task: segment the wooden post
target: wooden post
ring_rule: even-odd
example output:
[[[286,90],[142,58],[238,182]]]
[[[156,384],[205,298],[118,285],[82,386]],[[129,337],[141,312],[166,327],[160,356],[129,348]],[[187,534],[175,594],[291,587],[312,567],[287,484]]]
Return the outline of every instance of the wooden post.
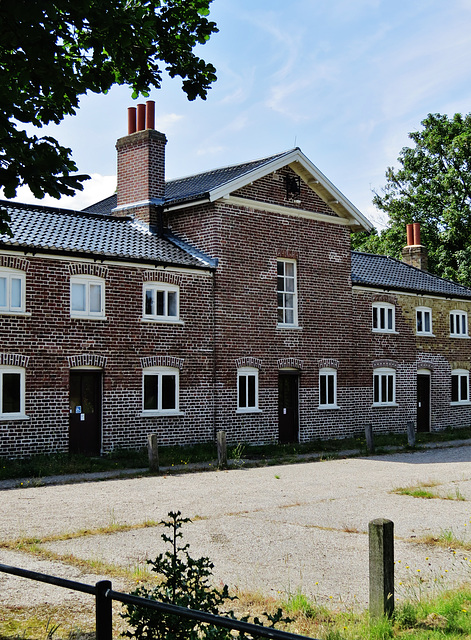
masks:
[[[220,468],[227,468],[227,450],[226,435],[225,431],[221,430],[217,432],[217,444],[218,466]]]
[[[366,444],[368,452],[373,453],[374,453],[375,449],[374,444],[373,429],[371,424],[365,426],[365,430]]]
[[[369,606],[370,618],[376,619],[386,616],[391,616],[394,610],[394,525],[392,521],[385,519],[376,519],[369,522]]]
[[[157,434],[148,434],[148,449],[149,471],[158,473],[159,471],[158,441]]]
[[[96,640],[112,640],[112,599],[105,596],[107,591],[111,590],[112,586],[112,581],[104,580],[96,583],[95,587],[96,589],[95,595],[96,603]]]
[[[416,441],[416,437],[415,426],[413,421],[408,421],[407,424],[407,431],[408,445],[411,447],[415,447]]]

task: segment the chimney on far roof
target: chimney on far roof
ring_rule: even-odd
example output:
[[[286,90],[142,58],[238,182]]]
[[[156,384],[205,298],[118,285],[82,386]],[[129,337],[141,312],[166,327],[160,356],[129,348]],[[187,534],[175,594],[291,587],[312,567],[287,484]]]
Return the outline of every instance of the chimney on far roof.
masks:
[[[118,216],[130,215],[149,226],[155,227],[159,226],[161,209],[165,193],[165,147],[167,140],[165,135],[155,130],[155,101],[147,101],[147,103],[128,108],[128,135],[119,139],[116,144],[117,154],[117,206],[113,213]]]
[[[414,223],[410,224],[407,224],[407,244],[402,251],[403,261],[408,264],[422,270],[426,271],[428,266],[428,256],[426,247],[421,244],[420,233],[420,223]]]

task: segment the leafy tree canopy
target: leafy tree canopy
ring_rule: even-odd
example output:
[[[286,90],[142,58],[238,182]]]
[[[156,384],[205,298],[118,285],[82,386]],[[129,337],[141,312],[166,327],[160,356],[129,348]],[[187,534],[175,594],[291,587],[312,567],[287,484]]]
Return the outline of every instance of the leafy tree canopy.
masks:
[[[88,176],[73,175],[77,168],[71,157],[71,150],[63,147],[53,137],[29,135],[18,126],[26,123],[39,127],[51,123],[60,123],[65,115],[75,115],[80,96],[88,92],[105,93],[115,84],[131,86],[134,99],[140,94],[147,95],[150,88],[160,88],[164,69],[172,77],[182,77],[182,88],[190,100],[200,97],[204,99],[211,84],[216,79],[214,67],[198,57],[192,50],[198,44],[204,44],[217,29],[215,23],[208,20],[210,0],[14,0],[0,2],[0,65],[2,69],[0,84],[0,184],[7,198],[15,197],[18,186],[26,183],[36,197],[70,195],[83,188],[82,183]]]
[[[398,170],[390,167],[386,172],[387,182],[381,193],[375,193],[373,203],[390,217],[388,225],[381,233],[374,232],[369,236],[362,234],[352,237],[353,247],[360,250],[400,257],[402,248],[406,245],[406,223],[421,222],[421,241],[429,251],[429,271],[443,277],[471,286],[471,114],[466,115],[456,114],[451,118],[440,114],[430,114],[422,122],[423,130],[408,134],[415,146],[402,148],[398,160],[401,166]]]

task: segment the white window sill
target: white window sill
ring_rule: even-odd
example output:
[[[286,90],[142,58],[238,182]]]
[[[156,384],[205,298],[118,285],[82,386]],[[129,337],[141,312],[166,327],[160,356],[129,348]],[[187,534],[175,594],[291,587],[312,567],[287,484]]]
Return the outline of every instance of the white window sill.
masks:
[[[0,421],[12,421],[27,420],[31,419],[26,414],[14,413],[10,414],[0,414]]]
[[[340,409],[340,406],[336,405],[319,405],[318,408],[318,410],[336,410]]]
[[[27,317],[31,317],[32,316],[31,312],[26,312],[18,310],[19,311],[7,310],[0,310],[0,315],[13,316]]]
[[[386,334],[399,335],[399,332],[394,330],[378,329],[372,329],[372,333],[377,334]]]
[[[108,320],[109,319],[105,316],[93,315],[88,315],[72,314],[71,312],[70,318],[73,319],[91,320],[104,321]]]
[[[372,406],[372,408],[380,408],[378,409],[385,408],[396,408],[400,406],[396,403],[391,403],[377,404],[373,403]]]
[[[284,324],[277,324],[277,329],[283,329],[283,330],[287,329],[302,330],[303,328],[303,327],[298,325]]]
[[[471,405],[471,401],[467,400],[468,401],[454,401],[450,402],[450,406],[469,406]]]
[[[416,336],[421,337],[436,337],[435,334],[431,333],[416,332]]]
[[[450,338],[465,339],[469,339],[470,336],[469,335],[451,334],[450,333]]]
[[[140,321],[144,323],[157,324],[164,324],[181,325],[185,325],[184,321],[177,318],[175,319],[171,318],[159,317],[142,317]]]
[[[159,417],[166,416],[168,417],[181,416],[185,415],[185,413],[181,411],[175,411],[171,410],[173,411],[142,411],[140,415],[140,417]]]
[[[262,410],[257,408],[241,408],[243,409],[238,409],[236,410],[236,414],[251,414],[262,413]]]

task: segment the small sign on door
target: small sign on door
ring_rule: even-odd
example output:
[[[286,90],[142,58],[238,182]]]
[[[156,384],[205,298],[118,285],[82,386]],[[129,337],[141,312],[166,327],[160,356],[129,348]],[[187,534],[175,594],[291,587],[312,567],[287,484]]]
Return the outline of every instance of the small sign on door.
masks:
[[[80,414],[82,413],[81,408],[80,404],[79,406],[78,404],[75,408],[75,412],[76,414]]]

